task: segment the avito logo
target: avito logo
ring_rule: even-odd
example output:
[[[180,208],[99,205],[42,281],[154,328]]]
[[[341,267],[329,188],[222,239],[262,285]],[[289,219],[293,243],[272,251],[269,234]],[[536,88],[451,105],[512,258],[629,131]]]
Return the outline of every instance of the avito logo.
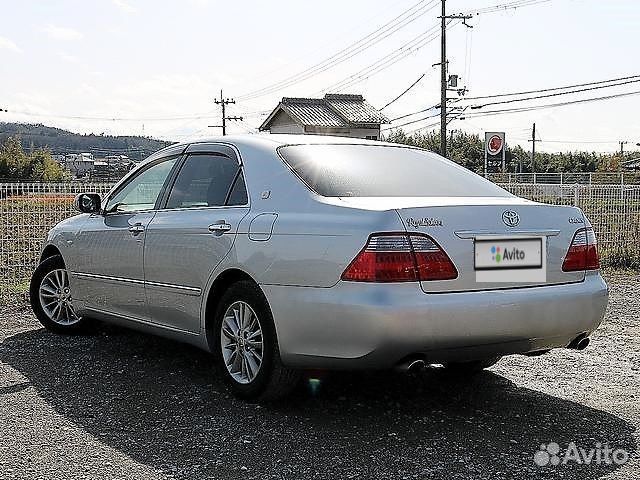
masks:
[[[499,262],[504,261],[525,260],[525,253],[524,251],[514,247],[511,249],[505,249],[495,245],[491,247],[492,259],[497,263],[501,263]]]

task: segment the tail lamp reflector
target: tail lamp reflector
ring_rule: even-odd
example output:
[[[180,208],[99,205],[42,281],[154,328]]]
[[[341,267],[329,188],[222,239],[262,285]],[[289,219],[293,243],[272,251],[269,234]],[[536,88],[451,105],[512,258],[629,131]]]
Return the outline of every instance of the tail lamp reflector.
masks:
[[[424,235],[399,234],[377,234],[370,237],[365,247],[356,257],[342,274],[342,280],[365,282],[406,282],[456,279],[459,274],[448,256],[434,240]]]

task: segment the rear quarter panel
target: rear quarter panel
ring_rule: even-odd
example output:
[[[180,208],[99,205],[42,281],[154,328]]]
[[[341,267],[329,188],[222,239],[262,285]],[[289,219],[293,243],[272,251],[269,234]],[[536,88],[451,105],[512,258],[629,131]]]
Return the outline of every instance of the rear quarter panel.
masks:
[[[395,210],[371,211],[332,204],[308,190],[294,175],[277,155],[274,144],[273,149],[248,145],[238,145],[245,168],[245,176],[251,203],[251,211],[241,222],[233,249],[217,271],[235,267],[245,271],[261,284],[329,287],[336,284],[345,268],[364,246],[370,233],[377,231],[402,231],[404,228]],[[256,224],[264,226],[264,222],[252,222],[257,216],[266,214],[277,214],[270,232],[258,232],[252,231]]]

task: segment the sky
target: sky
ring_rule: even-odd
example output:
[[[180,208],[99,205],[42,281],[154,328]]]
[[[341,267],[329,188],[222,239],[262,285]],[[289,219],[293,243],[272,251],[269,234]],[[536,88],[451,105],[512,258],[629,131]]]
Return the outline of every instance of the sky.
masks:
[[[174,1],[148,0],[21,0],[1,0],[3,18],[0,34],[0,110],[0,120],[51,125],[81,133],[132,134],[181,141],[220,134],[220,108],[212,102],[222,88],[224,96],[237,99],[227,114],[245,117],[242,122],[230,122],[229,133],[254,132],[283,96],[322,96],[325,92],[360,93],[379,109],[425,73],[423,80],[384,111],[391,119],[439,104],[439,63],[438,0],[423,0],[421,13],[409,24],[335,66],[279,90],[253,97],[249,94],[300,73],[348,47],[418,3],[414,0],[237,1],[193,0]],[[473,16],[470,29],[461,24],[451,26],[447,34],[449,73],[460,75],[470,97],[540,89],[640,75],[637,28],[640,23],[640,3],[636,0],[552,0],[520,8]],[[449,127],[470,132],[505,131],[508,144],[530,148],[532,122],[536,122],[538,151],[584,150],[605,152],[619,150],[619,141],[626,141],[625,150],[640,142],[640,120],[634,109],[640,107],[640,94],[616,99],[516,113],[453,120]],[[640,82],[622,86],[541,100],[538,105],[640,90]],[[447,0],[447,13],[470,12],[514,0]],[[387,55],[405,55],[403,59],[372,75],[353,76]],[[419,49],[408,51],[404,44],[431,31],[434,39]],[[437,117],[403,127],[408,131],[435,123]],[[437,114],[433,109],[394,124]],[[523,105],[483,106],[484,111]],[[346,79],[355,83],[339,88]],[[476,105],[472,99],[460,104]]]

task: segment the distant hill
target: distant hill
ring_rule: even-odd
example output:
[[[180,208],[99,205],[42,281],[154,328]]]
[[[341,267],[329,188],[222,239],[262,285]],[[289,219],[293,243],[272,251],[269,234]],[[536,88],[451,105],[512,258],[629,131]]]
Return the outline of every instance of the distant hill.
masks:
[[[40,124],[6,123],[0,123],[0,143],[4,142],[8,137],[15,136],[20,139],[24,149],[28,151],[32,148],[49,148],[53,154],[78,153],[91,152],[97,157],[103,157],[107,155],[118,154],[126,155],[133,160],[142,160],[154,152],[173,143],[147,137],[135,136],[86,135],[73,133],[69,131]]]

